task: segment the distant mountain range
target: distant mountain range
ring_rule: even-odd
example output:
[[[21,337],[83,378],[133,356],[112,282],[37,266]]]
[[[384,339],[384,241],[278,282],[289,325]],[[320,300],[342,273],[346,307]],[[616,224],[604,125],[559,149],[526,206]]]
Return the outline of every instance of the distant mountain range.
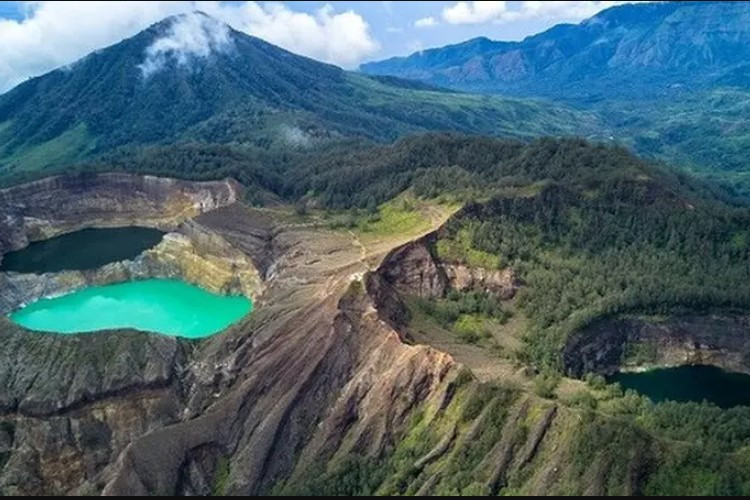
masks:
[[[620,5],[606,10],[576,25],[562,24],[519,42],[500,42],[479,38],[456,45],[422,51],[407,57],[366,64],[361,69],[365,74],[394,76],[459,90],[525,98],[542,98],[559,104],[563,102],[596,115],[603,136],[610,132],[613,140],[629,147],[640,154],[656,158],[702,175],[729,182],[744,194],[750,195],[750,112],[750,2],[658,2]]]
[[[750,195],[750,75],[750,3],[677,2],[625,5],[609,9],[577,25],[561,25],[517,43],[495,42],[483,38],[390,61],[367,64],[359,74],[299,56],[237,31],[201,12],[167,18],[129,39],[96,52],[71,65],[30,80],[0,96],[0,183],[7,184],[95,161],[100,169],[115,163],[124,168],[137,162],[163,174],[202,176],[254,162],[259,176],[271,161],[288,161],[287,152],[346,141],[390,141],[414,132],[449,131],[522,138],[572,135],[624,145],[636,152],[733,185],[739,192]]]
[[[562,24],[519,42],[498,42],[479,37],[457,45],[427,50],[404,57],[366,64],[361,68],[364,73],[396,76],[464,90],[490,92],[527,96],[531,95],[583,101],[665,95],[677,89],[698,89],[720,85],[750,86],[750,2],[662,2],[642,4],[628,4],[608,9],[576,25]]]
[[[406,133],[430,130],[451,130],[522,137],[552,134],[589,134],[598,129],[591,116],[562,105],[552,106],[534,101],[473,96],[440,90],[428,85],[389,77],[368,77],[291,53],[238,31],[200,12],[168,18],[125,41],[93,53],[73,64],[24,83],[0,97],[0,173],[23,174],[83,160],[121,146],[183,142],[200,142],[260,148],[298,146],[320,139],[350,137],[391,140]]]

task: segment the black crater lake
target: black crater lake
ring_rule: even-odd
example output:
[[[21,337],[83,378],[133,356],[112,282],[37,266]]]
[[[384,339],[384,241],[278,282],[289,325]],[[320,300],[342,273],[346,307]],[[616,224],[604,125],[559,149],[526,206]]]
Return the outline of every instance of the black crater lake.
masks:
[[[164,233],[156,229],[140,227],[123,227],[119,228],[87,229],[32,243],[26,248],[4,255],[0,267],[0,271],[39,274],[72,270],[83,270],[94,269],[113,262],[132,259],[144,251],[155,246],[162,240]]]
[[[701,402],[705,400],[722,408],[728,408],[736,406],[750,406],[750,375],[725,371],[719,368],[711,366],[682,366],[671,368],[657,369],[641,372],[617,373],[609,378],[608,382],[617,382],[625,389],[632,389],[655,402],[669,401],[686,402]]]

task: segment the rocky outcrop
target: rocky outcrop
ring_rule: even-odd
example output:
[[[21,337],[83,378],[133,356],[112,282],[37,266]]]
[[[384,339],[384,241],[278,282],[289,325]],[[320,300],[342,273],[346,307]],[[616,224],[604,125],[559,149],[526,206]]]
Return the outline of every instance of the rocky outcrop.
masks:
[[[433,254],[433,235],[415,241],[396,249],[387,256],[382,267],[382,275],[400,293],[421,297],[441,297],[450,289],[465,291],[470,290],[480,290],[497,295],[502,300],[511,300],[521,286],[521,281],[513,269],[508,268],[500,270],[466,266],[458,263],[442,262]]]
[[[94,493],[100,489],[95,478],[112,463],[130,441],[154,428],[161,427],[179,418],[182,391],[179,375],[187,357],[187,344],[170,338],[134,332],[118,332],[71,336],[36,334],[22,331],[3,318],[0,322],[0,404],[0,428],[5,435],[0,441],[0,454],[6,458],[0,476],[0,490],[5,494],[35,495],[62,492]]]
[[[444,271],[432,254],[427,241],[420,240],[408,244],[395,250],[386,258],[383,268],[383,274],[386,280],[400,292],[421,297],[438,297],[443,295],[448,288],[448,279]]]
[[[489,269],[478,267],[470,267],[459,264],[445,264],[443,268],[448,279],[451,288],[459,290],[480,290],[497,295],[501,300],[509,300],[513,298],[521,285],[521,281],[513,269],[508,268],[500,270],[496,269]]]
[[[621,370],[688,365],[714,365],[730,371],[750,373],[750,318],[745,315],[728,312],[718,312],[710,315],[681,314],[664,318],[626,317],[602,320],[572,335],[568,341],[563,352],[563,362],[567,372],[578,377],[590,372],[608,374]],[[634,359],[628,359],[628,351],[637,353]]]
[[[6,189],[0,191],[0,254],[25,247],[30,242],[89,227],[117,227],[137,224],[172,231],[180,223],[201,213],[234,203],[240,198],[240,186],[234,181],[191,182],[150,176],[139,176],[124,174],[81,174],[53,177]]]
[[[162,388],[170,384],[177,368],[185,358],[178,342],[173,338],[133,332],[107,333],[68,336],[25,332],[2,317],[0,321],[0,359],[13,361],[0,364],[0,384],[3,388],[0,398],[0,414],[21,414],[26,416],[41,417],[69,411],[93,400],[116,395],[138,388]]]

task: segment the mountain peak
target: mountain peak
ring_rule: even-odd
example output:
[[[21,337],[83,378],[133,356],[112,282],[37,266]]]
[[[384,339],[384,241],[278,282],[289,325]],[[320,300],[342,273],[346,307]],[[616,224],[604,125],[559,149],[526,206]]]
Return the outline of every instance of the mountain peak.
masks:
[[[228,26],[227,24],[200,10],[195,10],[191,11],[170,15],[153,24],[144,31],[148,31],[159,34],[165,34],[176,25],[181,23],[195,21]]]
[[[154,25],[150,30],[154,35],[154,41],[145,49],[144,60],[138,67],[146,79],[165,67],[172,59],[178,66],[187,66],[197,59],[205,59],[213,54],[228,53],[233,49],[234,43],[230,26],[200,11],[192,12],[171,16]]]

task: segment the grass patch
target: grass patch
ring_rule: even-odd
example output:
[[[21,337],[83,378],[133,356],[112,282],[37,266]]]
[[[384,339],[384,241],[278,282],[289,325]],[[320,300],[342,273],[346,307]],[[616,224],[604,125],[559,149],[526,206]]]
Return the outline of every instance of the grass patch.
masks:
[[[224,457],[219,457],[213,479],[212,496],[224,496],[225,493],[230,471],[230,464],[228,458]]]
[[[465,229],[461,229],[456,234],[454,238],[449,238],[440,239],[436,245],[436,251],[440,260],[446,262],[455,262],[464,264],[470,267],[478,267],[490,269],[498,269],[502,267],[502,262],[499,256],[473,248],[471,242],[471,235],[469,231]]]
[[[433,199],[420,199],[410,192],[405,192],[392,200],[378,206],[374,205],[364,210],[352,209],[338,213],[328,213],[324,215],[330,229],[354,231],[362,239],[366,241],[380,240],[394,237],[415,236],[425,233],[433,228],[438,220],[443,221],[451,214],[460,208],[460,203],[448,198]]]
[[[360,219],[356,226],[359,232],[377,236],[386,236],[418,233],[427,230],[431,227],[429,221],[417,207],[419,201],[409,196],[402,196],[379,207],[376,213]]]
[[[430,318],[442,327],[456,335],[459,341],[471,344],[479,344],[484,341],[492,338],[491,327],[495,325],[506,323],[511,316],[510,312],[503,309],[498,298],[492,295],[482,291],[461,292],[453,290],[444,298],[415,298],[413,304],[419,313]]]
[[[7,155],[0,161],[7,166],[8,172],[31,171],[45,169],[49,167],[56,166],[81,159],[95,147],[95,140],[89,135],[86,125],[82,123],[47,142],[30,146],[24,146]],[[0,128],[0,137],[3,129],[4,123]]]

